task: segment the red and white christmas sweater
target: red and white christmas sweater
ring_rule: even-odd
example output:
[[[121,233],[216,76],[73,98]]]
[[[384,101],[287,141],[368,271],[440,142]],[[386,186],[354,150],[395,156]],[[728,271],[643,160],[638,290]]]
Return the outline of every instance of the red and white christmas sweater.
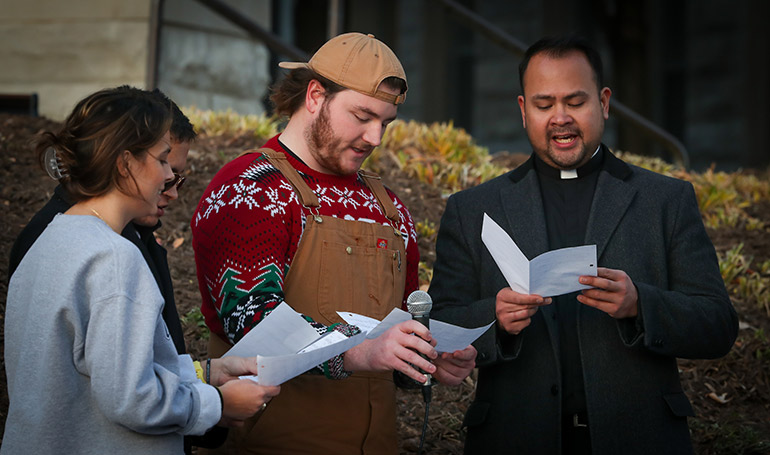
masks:
[[[289,271],[303,231],[308,210],[301,205],[289,181],[260,154],[252,153],[237,158],[224,166],[215,176],[203,194],[191,221],[192,237],[199,287],[202,298],[201,310],[212,333],[221,335],[235,343],[285,299],[282,286]],[[338,176],[320,173],[308,167],[282,145],[277,135],[264,146],[286,154],[288,160],[318,197],[320,215],[390,225],[374,195],[358,175]],[[415,227],[410,214],[400,199],[387,190],[400,214],[399,230],[405,234],[407,272],[404,299],[419,286],[417,274],[419,256]]]

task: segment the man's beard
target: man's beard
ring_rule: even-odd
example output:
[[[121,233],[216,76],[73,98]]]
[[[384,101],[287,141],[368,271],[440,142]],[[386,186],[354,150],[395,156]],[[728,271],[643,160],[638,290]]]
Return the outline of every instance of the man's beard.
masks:
[[[535,149],[536,154],[542,158],[547,157],[553,165],[560,169],[575,169],[582,165],[587,156],[591,156],[594,150],[589,150],[589,146],[583,141],[583,133],[578,129],[568,129],[558,130],[549,130],[546,135],[546,145],[545,149]],[[563,135],[570,134],[576,136],[576,140],[580,140],[580,147],[577,152],[569,153],[564,153],[556,152],[552,147],[551,139],[555,136]],[[530,137],[531,144],[533,142]]]
[[[557,153],[552,150],[549,143],[549,146],[545,152],[555,165],[562,169],[575,169],[584,163],[582,162],[588,154],[588,151],[584,143],[581,145],[579,153],[576,155],[565,156],[564,154]]]
[[[342,168],[339,157],[342,140],[334,134],[329,118],[328,99],[321,108],[320,114],[305,131],[305,139],[311,147],[311,152],[318,163],[326,169],[333,172],[338,175],[344,175],[348,173]]]

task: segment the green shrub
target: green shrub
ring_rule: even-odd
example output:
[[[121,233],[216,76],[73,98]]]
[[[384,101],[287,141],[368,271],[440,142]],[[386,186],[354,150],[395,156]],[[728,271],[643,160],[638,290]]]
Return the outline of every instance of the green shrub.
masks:
[[[229,109],[225,111],[200,110],[195,107],[184,107],[183,111],[199,133],[211,136],[247,134],[252,134],[259,139],[267,139],[278,133],[281,119],[273,116],[262,115],[244,115],[238,114]]]
[[[399,166],[408,175],[426,183],[439,187],[445,193],[452,193],[481,183],[503,173],[507,170],[492,163],[488,149],[475,144],[472,137],[463,129],[454,127],[452,122],[446,123],[434,123],[430,125],[413,121],[395,121],[388,128],[380,145],[368,160],[374,168],[381,159],[394,159]]]

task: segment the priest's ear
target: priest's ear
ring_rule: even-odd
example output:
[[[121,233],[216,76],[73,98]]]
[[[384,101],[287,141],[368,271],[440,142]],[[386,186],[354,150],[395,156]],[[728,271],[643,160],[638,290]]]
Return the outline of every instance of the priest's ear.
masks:
[[[517,99],[520,109],[522,118],[522,122],[523,128],[527,129],[526,128],[526,118],[525,101],[524,97],[520,94]]]
[[[609,108],[611,93],[611,88],[605,87],[600,91],[600,101],[602,108],[603,114],[603,118],[607,121],[609,114]]]

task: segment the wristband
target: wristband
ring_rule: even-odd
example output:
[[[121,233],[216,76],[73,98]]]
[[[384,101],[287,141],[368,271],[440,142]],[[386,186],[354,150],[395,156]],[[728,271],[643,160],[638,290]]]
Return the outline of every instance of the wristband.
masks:
[[[210,384],[210,374],[211,358],[207,358],[206,363],[205,378],[205,382],[208,384]]]
[[[199,361],[195,361],[194,360],[193,365],[195,369],[196,375],[199,380],[204,383],[208,383],[205,379],[203,374],[203,370]]]

